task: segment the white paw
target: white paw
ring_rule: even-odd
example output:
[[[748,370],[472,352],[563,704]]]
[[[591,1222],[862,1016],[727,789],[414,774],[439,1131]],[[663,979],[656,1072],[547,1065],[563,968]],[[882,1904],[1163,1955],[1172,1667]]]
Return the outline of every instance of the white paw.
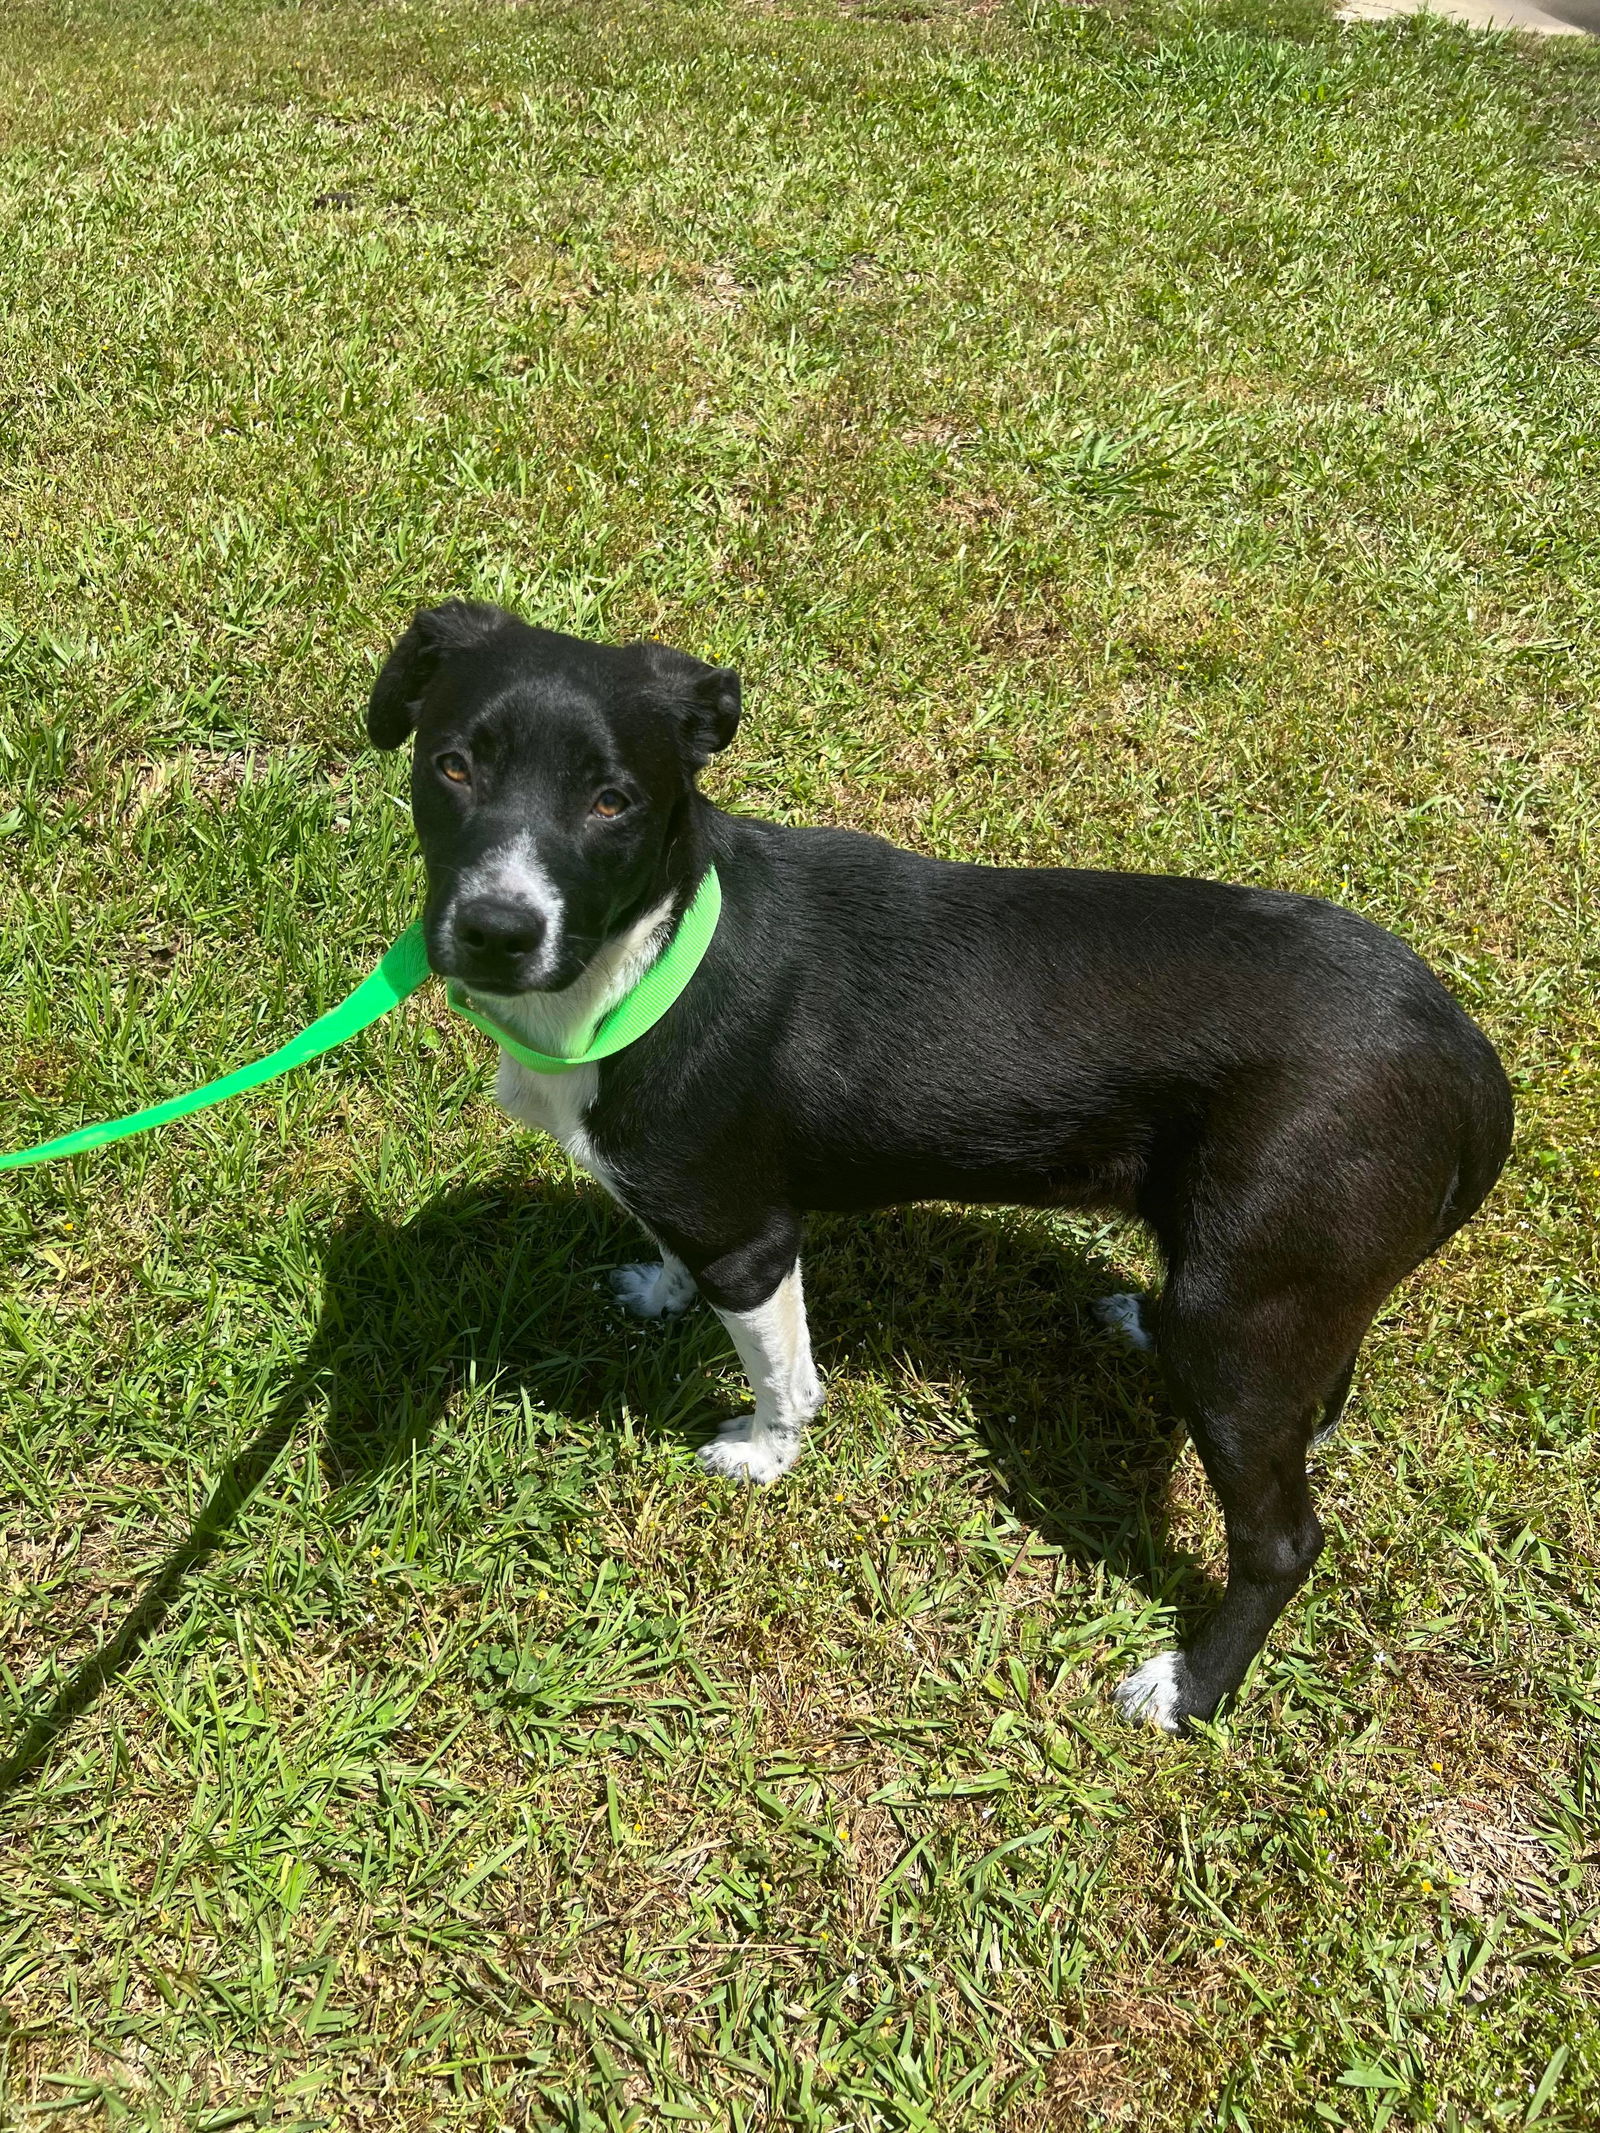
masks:
[[[629,1314],[642,1319],[656,1319],[685,1311],[696,1295],[693,1279],[679,1263],[658,1263],[632,1263],[611,1269],[606,1278],[613,1297]]]
[[[1154,1351],[1156,1344],[1146,1325],[1144,1314],[1148,1299],[1136,1293],[1120,1293],[1097,1299],[1091,1307],[1094,1315],[1105,1328],[1121,1337],[1127,1345],[1138,1352],[1149,1353]]]
[[[696,1452],[699,1463],[706,1473],[763,1484],[774,1482],[795,1464],[800,1454],[800,1434],[782,1435],[756,1430],[753,1417],[742,1417],[723,1425],[715,1441]]]
[[[1152,1724],[1169,1733],[1178,1732],[1183,1715],[1183,1693],[1186,1686],[1186,1670],[1181,1652],[1167,1651],[1147,1661],[1117,1686],[1113,1695],[1119,1713],[1131,1722]]]

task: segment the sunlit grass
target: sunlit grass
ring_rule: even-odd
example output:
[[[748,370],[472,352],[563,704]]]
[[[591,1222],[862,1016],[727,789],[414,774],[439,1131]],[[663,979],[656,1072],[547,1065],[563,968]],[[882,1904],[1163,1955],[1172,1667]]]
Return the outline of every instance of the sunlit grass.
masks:
[[[348,987],[417,907],[403,765],[365,750],[359,712],[376,661],[418,600],[470,592],[570,629],[663,636],[743,670],[748,722],[715,777],[724,804],[785,819],[853,821],[942,854],[1200,872],[1335,895],[1402,931],[1497,1037],[1519,1090],[1519,1151],[1491,1207],[1389,1306],[1317,1486],[1332,1546],[1224,1724],[1180,1747],[1117,1724],[1106,1687],[1206,1600],[1220,1524],[1155,1379],[1092,1329],[1087,1302],[1150,1271],[1141,1239],[1104,1225],[935,1208],[815,1229],[806,1274],[830,1399],[809,1461],[771,1493],[707,1486],[690,1456],[742,1392],[708,1313],[663,1331],[617,1320],[599,1278],[640,1241],[599,1193],[491,1109],[483,1044],[425,1000],[295,1081],[175,1131],[0,1188],[7,1765],[0,1954],[6,2109],[22,2126],[1041,2128],[1589,2127],[1600,2110],[1592,1730],[1597,1711],[1593,777],[1600,61],[1422,25],[1343,32],[1307,4],[1154,8],[118,4],[11,10],[0,135],[0,1031],[14,1080],[7,1146],[151,1100],[269,1047]]]

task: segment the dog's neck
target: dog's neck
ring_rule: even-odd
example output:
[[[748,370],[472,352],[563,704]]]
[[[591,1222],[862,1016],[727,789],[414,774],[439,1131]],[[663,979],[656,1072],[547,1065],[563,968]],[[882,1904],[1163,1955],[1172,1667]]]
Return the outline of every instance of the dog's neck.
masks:
[[[584,1047],[599,1021],[639,982],[668,945],[674,923],[686,909],[712,857],[711,823],[716,810],[696,791],[677,813],[666,847],[657,893],[652,894],[642,912],[602,945],[577,979],[561,990],[499,995],[472,989],[488,1015],[530,1048],[554,1057],[571,1057]]]
[[[562,990],[503,995],[474,990],[472,995],[490,1016],[531,1049],[557,1057],[572,1056],[584,1047],[597,1024],[643,977],[667,945],[678,899],[668,891],[634,922],[602,945],[578,978]]]

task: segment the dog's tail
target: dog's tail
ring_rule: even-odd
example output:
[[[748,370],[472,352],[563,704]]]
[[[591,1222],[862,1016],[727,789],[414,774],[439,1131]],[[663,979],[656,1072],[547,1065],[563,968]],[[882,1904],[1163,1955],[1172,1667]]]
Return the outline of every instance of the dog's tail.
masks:
[[[1469,1022],[1472,1044],[1466,1065],[1465,1114],[1455,1169],[1440,1203],[1437,1228],[1428,1250],[1434,1250],[1467,1221],[1487,1197],[1503,1170],[1514,1137],[1515,1113],[1511,1087],[1498,1055],[1484,1034]]]

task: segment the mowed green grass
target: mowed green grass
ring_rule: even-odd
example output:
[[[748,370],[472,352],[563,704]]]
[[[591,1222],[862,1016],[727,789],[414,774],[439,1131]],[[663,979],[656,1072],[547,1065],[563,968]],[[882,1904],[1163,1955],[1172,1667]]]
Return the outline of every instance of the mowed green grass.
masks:
[[[875,828],[931,853],[1204,873],[1338,897],[1401,931],[1497,1038],[1520,1095],[1518,1151],[1490,1207],[1388,1305],[1317,1488],[1331,1546],[1230,1714],[1185,1745],[1120,1725],[1108,1686],[1205,1606],[1223,1559],[1218,1519],[1156,1376],[1093,1329],[1088,1302],[1153,1271],[1139,1236],[1102,1223],[936,1208],[815,1226],[806,1271],[829,1400],[808,1460],[770,1493],[707,1484],[691,1453],[744,1396],[715,1320],[639,1329],[614,1315],[600,1275],[642,1241],[599,1191],[492,1109],[485,1045],[429,998],[290,1083],[152,1139],[0,1184],[4,1714],[0,1950],[6,2126],[369,2128],[1588,2128],[1600,2118],[1594,1206],[1600,1154],[1592,929],[1600,346],[1600,57],[1420,24],[1343,31],[1305,0],[1172,9],[714,4],[20,4],[0,53],[0,1026],[9,1146],[153,1100],[271,1046],[348,988],[419,904],[402,763],[365,747],[360,710],[377,661],[418,601],[471,593],[582,632],[658,635],[743,670],[748,721],[711,783],[730,808]]]

